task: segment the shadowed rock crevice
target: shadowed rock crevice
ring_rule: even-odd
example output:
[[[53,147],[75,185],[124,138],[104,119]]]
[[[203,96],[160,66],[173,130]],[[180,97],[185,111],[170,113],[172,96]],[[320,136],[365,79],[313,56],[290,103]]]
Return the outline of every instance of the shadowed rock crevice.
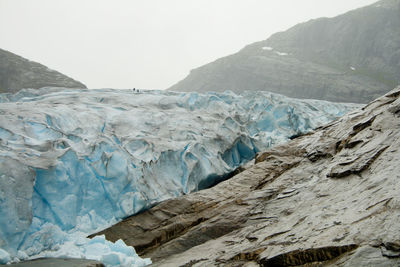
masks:
[[[259,257],[262,252],[265,251],[265,248],[260,248],[254,251],[244,252],[243,252],[239,254],[232,258],[232,261],[251,261],[260,263],[259,261]]]
[[[389,146],[384,146],[386,147],[379,148],[364,154],[357,158],[353,160],[339,163],[339,164],[332,167],[330,173],[326,176],[333,178],[340,178],[348,176],[352,174],[358,174],[365,170],[384,152]]]
[[[348,245],[336,247],[334,246],[329,247],[315,248],[300,250],[293,251],[286,253],[267,259],[260,259],[259,262],[260,266],[266,266],[264,267],[274,266],[278,267],[283,266],[295,266],[304,265],[309,263],[322,262],[326,261],[331,260],[357,248],[358,246],[354,244]]]
[[[193,260],[188,263],[187,263],[183,265],[178,266],[180,267],[191,267],[198,263],[199,263],[207,259],[200,259],[198,260]]]
[[[398,242],[385,242],[387,243],[383,243],[380,248],[381,248],[382,255],[389,258],[399,258],[400,256],[400,243]]]
[[[188,230],[206,220],[205,218],[198,218],[198,219],[194,221],[190,221],[186,224],[179,223],[170,225],[165,229],[149,243],[147,243],[143,245],[136,245],[135,247],[136,251],[139,255],[143,255],[150,252],[161,245],[182,235],[188,231]]]

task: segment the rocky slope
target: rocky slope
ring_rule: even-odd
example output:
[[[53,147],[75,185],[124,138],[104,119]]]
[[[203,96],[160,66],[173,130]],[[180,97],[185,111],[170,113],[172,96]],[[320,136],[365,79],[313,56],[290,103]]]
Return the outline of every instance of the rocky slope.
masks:
[[[147,211],[126,220],[102,232],[110,240],[121,238],[128,244],[134,246],[139,254],[152,258],[154,266],[366,266],[397,266],[400,262],[400,182],[400,165],[396,163],[400,157],[400,87],[361,109],[351,113],[332,123],[318,129],[313,133],[301,136],[286,144],[276,147],[258,155],[255,164],[232,178],[212,188],[165,202]]]
[[[177,91],[221,91],[230,90],[238,92],[245,90],[265,90],[278,93],[297,98],[311,98],[343,102],[367,103],[389,91],[400,83],[400,0],[382,0],[372,5],[349,12],[333,18],[322,18],[299,24],[284,32],[276,33],[266,40],[249,45],[237,53],[220,59],[191,71],[186,78],[168,89]]]
[[[7,93],[5,92],[13,93],[18,91],[23,88],[33,88],[37,89],[43,87],[55,87],[78,88],[85,88],[87,87],[83,84],[54,70],[52,70],[41,64],[31,61],[7,51],[0,49],[0,93]]]

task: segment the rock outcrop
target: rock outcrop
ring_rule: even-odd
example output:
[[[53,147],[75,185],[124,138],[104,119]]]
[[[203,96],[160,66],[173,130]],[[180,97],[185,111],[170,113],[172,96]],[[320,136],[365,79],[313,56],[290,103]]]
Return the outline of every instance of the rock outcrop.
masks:
[[[400,155],[400,87],[360,109],[350,113],[310,134],[297,137],[288,143],[258,154],[254,164],[232,178],[209,189],[164,202],[143,213],[129,218],[102,232],[111,241],[121,238],[129,245],[133,245],[139,254],[152,258],[154,266],[369,266],[397,266],[400,262],[400,166],[398,162]]]
[[[32,88],[36,89],[44,87],[55,87],[78,88],[85,88],[87,87],[83,84],[54,70],[50,69],[43,65],[26,59],[7,51],[0,49],[0,93],[14,93],[24,88]]]
[[[389,91],[400,83],[400,0],[382,0],[372,5],[349,12],[333,18],[322,18],[299,24],[284,32],[276,33],[266,40],[248,45],[237,53],[220,59],[191,71],[186,78],[168,89],[176,91],[220,91],[231,90],[237,92],[248,90],[264,90],[282,94],[292,97],[320,99],[339,102],[346,102],[367,103]]]

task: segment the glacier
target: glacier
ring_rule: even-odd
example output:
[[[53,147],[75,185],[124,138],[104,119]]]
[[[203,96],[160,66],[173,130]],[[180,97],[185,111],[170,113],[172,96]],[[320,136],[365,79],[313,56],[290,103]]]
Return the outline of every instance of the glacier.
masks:
[[[108,227],[129,216],[149,208],[164,200],[206,188],[224,179],[239,166],[253,159],[256,153],[325,124],[358,107],[354,104],[333,103],[316,100],[298,100],[267,92],[245,92],[238,94],[227,91],[223,93],[181,93],[166,91],[137,91],[108,89],[83,90],[52,88],[25,89],[15,94],[0,94],[0,263],[14,262],[34,257],[74,257],[100,260],[109,266],[143,266],[150,263],[150,259],[140,259],[132,247],[127,247],[122,241],[110,242],[99,236],[89,240],[86,236]]]

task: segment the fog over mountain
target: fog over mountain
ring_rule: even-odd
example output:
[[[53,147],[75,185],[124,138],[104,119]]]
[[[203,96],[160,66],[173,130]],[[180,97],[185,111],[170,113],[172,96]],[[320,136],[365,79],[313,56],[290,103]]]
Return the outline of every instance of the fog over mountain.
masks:
[[[299,24],[284,32],[277,33],[265,40],[248,45],[237,53],[220,59],[191,71],[187,77],[173,86],[168,90],[183,91],[220,91],[231,90],[237,92],[248,90],[265,90],[299,98],[310,98],[336,101],[365,103],[383,94],[400,83],[400,0],[383,0],[369,6],[357,9],[333,18],[322,18]]]
[[[189,71],[221,57],[235,53],[246,45],[266,38],[276,32],[285,30],[298,23],[323,16],[333,17],[353,9],[370,4],[378,0],[304,0],[300,1],[286,0],[170,0],[166,1],[160,0],[149,1],[133,0],[110,1],[106,0],[34,0],[0,0],[0,24],[1,48],[45,65],[82,82],[90,88],[124,88],[163,89],[168,88],[189,74]]]

